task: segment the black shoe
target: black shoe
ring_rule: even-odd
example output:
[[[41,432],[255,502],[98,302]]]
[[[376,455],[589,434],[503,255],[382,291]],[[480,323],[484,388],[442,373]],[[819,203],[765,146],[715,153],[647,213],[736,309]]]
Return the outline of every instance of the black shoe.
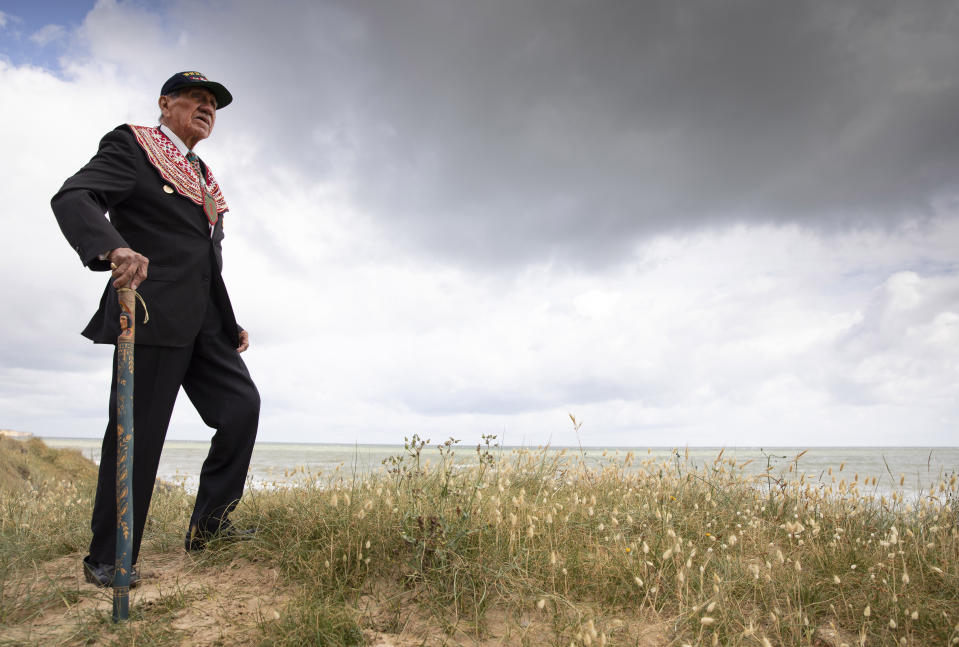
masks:
[[[187,552],[200,551],[205,549],[210,542],[232,542],[253,539],[255,535],[255,529],[237,529],[228,521],[223,524],[215,532],[204,531],[200,530],[195,524],[191,524],[190,529],[185,538],[185,542],[184,547]]]
[[[91,563],[85,558],[83,561],[83,570],[86,581],[100,587],[112,587],[114,581],[115,565],[103,563]],[[139,585],[140,577],[138,571],[135,565],[131,567],[129,579],[129,584],[130,588],[134,588]]]

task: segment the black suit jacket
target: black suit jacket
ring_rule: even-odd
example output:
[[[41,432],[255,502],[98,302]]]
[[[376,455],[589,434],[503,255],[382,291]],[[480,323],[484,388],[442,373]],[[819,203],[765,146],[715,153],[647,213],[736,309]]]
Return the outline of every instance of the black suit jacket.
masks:
[[[50,202],[63,233],[86,267],[101,271],[110,270],[109,262],[98,260],[100,254],[119,247],[128,247],[149,258],[148,277],[138,288],[149,310],[149,323],[143,324],[142,313],[137,316],[136,343],[163,346],[184,346],[192,342],[199,330],[211,299],[218,309],[228,338],[237,346],[239,328],[221,275],[222,261],[223,217],[219,218],[211,236],[207,219],[201,206],[175,191],[170,194],[169,185],[151,163],[128,126],[121,125],[103,137],[97,153],[87,165],[67,180]],[[119,332],[119,307],[115,290],[108,281],[98,309],[82,333],[96,343],[115,343]]]

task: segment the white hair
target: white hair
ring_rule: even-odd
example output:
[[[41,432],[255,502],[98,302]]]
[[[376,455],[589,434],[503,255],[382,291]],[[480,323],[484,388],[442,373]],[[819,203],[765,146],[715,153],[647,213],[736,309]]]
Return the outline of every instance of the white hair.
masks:
[[[170,98],[174,98],[180,95],[182,88],[178,88],[160,96],[165,96]],[[163,124],[163,116],[161,111],[158,119],[159,123]]]

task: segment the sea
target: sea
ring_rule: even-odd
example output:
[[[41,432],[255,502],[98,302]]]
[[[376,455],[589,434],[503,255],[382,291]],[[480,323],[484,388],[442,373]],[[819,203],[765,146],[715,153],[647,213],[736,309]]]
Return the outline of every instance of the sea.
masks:
[[[837,483],[841,480],[858,483],[858,493],[882,496],[899,491],[907,501],[929,495],[929,489],[959,473],[959,447],[749,447],[731,448],[709,447],[670,448],[664,447],[549,447],[546,452],[561,452],[583,459],[586,464],[599,469],[612,462],[622,463],[631,452],[635,458],[631,469],[637,469],[647,460],[672,466],[685,463],[696,468],[714,465],[721,452],[723,460],[733,460],[746,474],[757,475],[765,474],[794,481],[800,478],[816,487]],[[385,469],[384,462],[392,457],[409,457],[403,445],[319,444],[262,442],[255,445],[249,473],[250,486],[257,488],[275,488],[311,480],[321,484],[340,477],[350,478]],[[209,449],[209,441],[172,441],[165,442],[157,478],[182,485],[192,492],[196,490],[200,469]],[[51,447],[76,449],[99,464],[100,440],[44,436],[43,441]],[[476,446],[459,445],[454,448],[456,462],[463,464],[476,463]],[[422,450],[421,461],[435,464],[442,458],[436,446],[428,446]],[[539,450],[535,447],[497,447],[491,451],[506,458],[516,449]]]

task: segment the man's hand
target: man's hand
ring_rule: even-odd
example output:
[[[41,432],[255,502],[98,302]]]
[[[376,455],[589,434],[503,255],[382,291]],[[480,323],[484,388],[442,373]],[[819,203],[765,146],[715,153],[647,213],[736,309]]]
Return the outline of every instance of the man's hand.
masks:
[[[241,330],[238,335],[240,344],[237,349],[236,349],[238,353],[242,353],[249,348],[249,333],[245,330]]]
[[[114,288],[128,287],[135,290],[147,277],[147,271],[149,260],[144,256],[128,248],[116,248],[109,253],[108,259],[111,263],[113,283]]]

